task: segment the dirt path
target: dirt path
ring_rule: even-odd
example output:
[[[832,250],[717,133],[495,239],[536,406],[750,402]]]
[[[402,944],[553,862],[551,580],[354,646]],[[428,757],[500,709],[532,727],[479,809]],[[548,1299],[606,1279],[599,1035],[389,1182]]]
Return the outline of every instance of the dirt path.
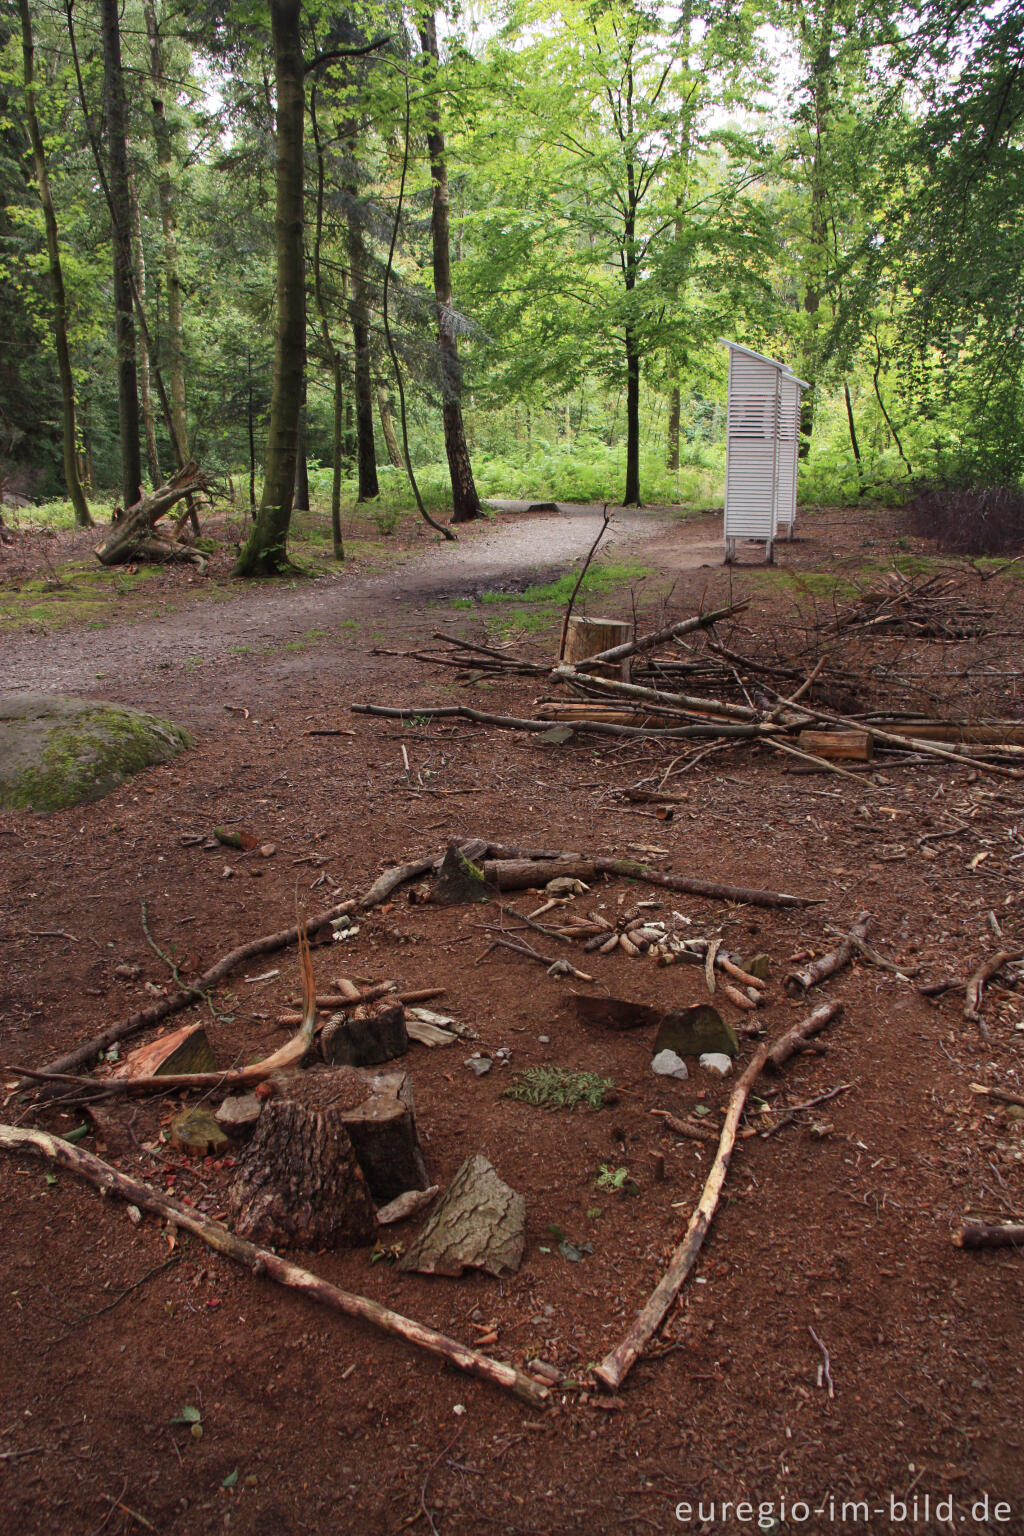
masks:
[[[600,524],[601,510],[597,505],[564,506],[557,514],[537,514],[511,519],[526,503],[498,502],[499,520],[462,529],[457,545],[427,538],[382,571],[369,573],[355,569],[270,591],[266,587],[222,589],[217,602],[204,594],[180,609],[105,629],[74,628],[13,634],[0,639],[0,670],[6,689],[98,693],[152,706],[164,688],[167,669],[200,672],[202,665],[256,652],[279,680],[308,671],[310,658],[300,649],[281,651],[315,628],[335,638],[344,630],[385,619],[389,636],[418,626],[428,605],[489,590],[514,590],[538,578],[556,575],[584,557]],[[663,509],[616,509],[603,554],[622,552],[679,568],[694,568],[715,557],[717,522],[681,523]],[[361,646],[345,648],[345,673],[359,676]],[[195,703],[201,711],[209,680],[196,678]],[[332,666],[338,661],[320,657],[317,665]]]

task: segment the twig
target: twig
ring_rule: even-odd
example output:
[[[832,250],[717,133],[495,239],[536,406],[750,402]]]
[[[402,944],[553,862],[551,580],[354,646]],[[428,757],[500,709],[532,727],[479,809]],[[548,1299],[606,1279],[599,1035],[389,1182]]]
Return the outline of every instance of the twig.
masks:
[[[985,960],[972,975],[967,983],[964,1016],[965,1020],[976,1023],[983,1039],[989,1038],[987,1029],[981,1017],[981,1012],[985,984],[997,975],[1004,965],[1024,957],[1024,950],[1012,951],[1002,950]]]
[[[569,622],[578,593],[593,557],[611,521],[608,509],[609,504],[605,502],[602,508],[603,523],[587,555],[568,602],[563,619],[560,641],[559,654],[560,661],[564,658]]]
[[[805,1101],[788,1107],[782,1114],[777,1122],[762,1133],[762,1139],[768,1139],[792,1124],[797,1114],[817,1106],[834,1098],[844,1091],[848,1091],[853,1085],[852,1083],[842,1083],[827,1092]]]
[[[124,1299],[142,1286],[155,1275],[169,1268],[179,1261],[179,1254],[172,1254],[169,1258],[145,1273],[142,1277],[122,1291],[112,1300],[102,1307],[81,1317],[68,1329],[63,1333],[50,1340],[46,1346],[47,1350],[62,1342],[86,1323],[116,1308]]]
[[[369,1323],[378,1329],[443,1358],[456,1367],[510,1391],[535,1407],[543,1405],[550,1393],[517,1369],[481,1354],[427,1326],[407,1318],[367,1298],[341,1290],[325,1280],[240,1237],[221,1224],[168,1200],[147,1184],[122,1173],[98,1157],[45,1132],[0,1124],[0,1148],[10,1152],[31,1154],[70,1171],[105,1191],[177,1225],[243,1266],[344,1315]]]
[[[801,997],[814,986],[832,976],[849,965],[856,950],[856,940],[865,940],[870,916],[868,912],[861,912],[840,945],[836,949],[825,954],[802,969],[789,972],[783,977],[783,988],[790,996]]]
[[[809,1326],[808,1330],[812,1338],[823,1354],[823,1365],[819,1366],[818,1377],[818,1386],[827,1385],[829,1399],[834,1399],[835,1395],[834,1384],[830,1367],[830,1356],[828,1350],[813,1328]]]
[[[436,1469],[453,1449],[465,1429],[465,1424],[460,1424],[456,1434],[429,1466],[423,1480],[420,1492],[420,1508],[428,1523],[432,1536],[439,1536],[429,1508],[426,1503],[426,1491],[431,1477]]]

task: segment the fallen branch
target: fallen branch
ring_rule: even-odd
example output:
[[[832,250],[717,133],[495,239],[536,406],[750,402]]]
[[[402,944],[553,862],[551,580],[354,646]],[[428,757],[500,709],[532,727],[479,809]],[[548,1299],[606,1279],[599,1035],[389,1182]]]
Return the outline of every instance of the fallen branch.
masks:
[[[1024,1245],[1024,1223],[1008,1223],[990,1224],[975,1220],[964,1222],[959,1232],[954,1234],[953,1241],[957,1247],[972,1249]]]
[[[688,894],[719,900],[772,908],[797,907],[815,904],[816,899],[772,891],[721,884],[652,870],[635,861],[604,858],[589,858],[573,853],[558,853],[543,858],[491,857],[483,863],[484,878],[502,890],[524,889],[538,883],[543,884],[555,877],[566,876],[589,883],[601,874],[624,877]]]
[[[580,671],[589,671],[598,666],[615,663],[635,654],[640,654],[656,648],[667,641],[702,628],[713,627],[715,623],[745,610],[749,605],[749,599],[745,599],[720,609],[701,614],[590,657],[582,659],[575,664]]]
[[[202,568],[208,563],[200,550],[169,538],[156,530],[156,523],[180,500],[210,489],[212,482],[210,477],[191,460],[179,469],[171,481],[150,493],[118,516],[109,535],[95,551],[97,559],[106,566],[141,561],[165,562],[172,561],[188,561]]]
[[[973,1082],[970,1086],[970,1091],[975,1094],[984,1096],[1000,1103],[1024,1107],[1024,1095],[997,1088],[989,1087]]]
[[[114,1195],[193,1234],[216,1251],[287,1288],[297,1290],[319,1304],[362,1321],[440,1357],[461,1370],[502,1387],[534,1407],[542,1407],[550,1395],[547,1389],[510,1365],[495,1361],[428,1327],[360,1295],[341,1290],[325,1280],[240,1237],[221,1224],[192,1212],[163,1197],[151,1186],[118,1171],[98,1157],[45,1132],[0,1124],[0,1147],[9,1152],[32,1154],[85,1179],[104,1193]]]
[[[810,1043],[812,1037],[823,1030],[841,1014],[843,1005],[836,1000],[822,1005],[792,1028],[778,1043],[770,1048],[766,1065],[769,1070],[779,1071],[795,1054],[816,1048]]]
[[[461,718],[474,723],[534,733],[551,731],[552,720],[498,715],[478,710],[466,705],[391,707],[369,704],[354,704],[349,706],[351,713],[382,718],[423,720]],[[763,728],[759,725],[717,720],[668,728],[655,728],[617,724],[604,721],[580,721],[574,723],[574,729],[615,736],[684,740],[723,736],[747,739],[762,736]]]
[[[841,944],[834,950],[827,953],[801,970],[791,971],[783,977],[783,988],[790,996],[801,997],[814,986],[836,974],[847,966],[858,951],[858,943],[865,941],[870,914],[862,911]]]
[[[981,1011],[985,984],[997,975],[1004,965],[1024,957],[1024,950],[1019,949],[1014,951],[1000,951],[985,960],[971,976],[967,982],[964,1015],[965,1020],[976,1023],[983,1039],[988,1039],[988,1033],[981,1016]]]
[[[728,1170],[741,1116],[751,1089],[773,1053],[782,1053],[782,1059],[787,1059],[810,1022],[806,1020],[794,1026],[773,1045],[767,1041],[760,1046],[738,1081],[730,1097],[717,1151],[700,1199],[692,1215],[682,1242],[677,1248],[665,1273],[625,1337],[594,1370],[596,1380],[608,1390],[616,1391],[633,1365],[664,1319],[696,1261],[714,1216]]]
[[[558,656],[560,661],[564,658],[567,640],[568,627],[576,599],[594,555],[611,521],[607,501],[602,508],[602,525],[585,559],[567,604],[562,623]]]

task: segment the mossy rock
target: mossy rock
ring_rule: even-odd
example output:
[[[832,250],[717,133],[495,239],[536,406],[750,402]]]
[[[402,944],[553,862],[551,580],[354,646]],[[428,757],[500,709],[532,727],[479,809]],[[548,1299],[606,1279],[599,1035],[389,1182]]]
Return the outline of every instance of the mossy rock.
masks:
[[[191,738],[181,726],[121,705],[66,696],[35,693],[0,695],[0,810],[28,809],[47,812],[102,798],[144,767],[169,760],[191,745]]]

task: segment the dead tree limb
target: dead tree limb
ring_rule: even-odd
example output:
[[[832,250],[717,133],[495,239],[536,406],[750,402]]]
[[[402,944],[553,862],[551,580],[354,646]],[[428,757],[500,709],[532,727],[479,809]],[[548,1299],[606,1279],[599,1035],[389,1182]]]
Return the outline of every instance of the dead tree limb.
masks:
[[[381,718],[427,720],[460,718],[474,723],[534,733],[549,732],[552,728],[552,720],[497,715],[464,705],[392,707],[369,704],[352,704],[350,713]],[[766,733],[762,725],[715,719],[668,728],[625,725],[601,721],[580,720],[573,723],[574,730],[614,736],[682,740],[724,736],[745,739],[759,738]]]
[[[567,604],[563,618],[560,637],[559,656],[560,662],[565,655],[569,622],[571,617],[577,596],[595,553],[611,521],[607,501],[602,508],[602,525],[585,559]]]
[[[975,1220],[964,1222],[959,1232],[955,1233],[953,1239],[955,1245],[962,1248],[973,1249],[1024,1245],[1024,1223],[1007,1223],[991,1224]]]
[[[973,1082],[970,1086],[970,1091],[975,1094],[984,1096],[999,1103],[1024,1107],[1024,1095],[997,1088],[984,1086]]]
[[[527,858],[487,859],[482,866],[485,879],[503,890],[524,889],[538,883],[543,884],[559,875],[590,882],[599,874],[625,877],[684,893],[713,899],[773,908],[798,907],[814,904],[816,900],[784,893],[715,883],[652,870],[635,861],[604,858],[587,858],[572,852],[535,859]]]
[[[822,1005],[786,1033],[778,1043],[769,1050],[767,1065],[768,1069],[778,1071],[794,1055],[806,1049],[814,1049],[809,1045],[810,1038],[819,1033],[841,1014],[843,1005],[836,1000]]]
[[[107,1194],[114,1195],[193,1234],[209,1246],[259,1276],[264,1275],[286,1288],[297,1290],[319,1304],[356,1319],[440,1357],[461,1370],[506,1389],[533,1407],[542,1407],[550,1395],[547,1389],[511,1366],[493,1360],[424,1325],[407,1318],[363,1296],[341,1290],[321,1278],[240,1237],[221,1224],[190,1211],[165,1198],[149,1185],[124,1174],[94,1155],[46,1132],[0,1124],[0,1147],[9,1152],[30,1154],[76,1174]]]
[[[790,996],[801,997],[814,986],[832,976],[849,965],[860,944],[865,940],[870,916],[868,912],[861,912],[851,927],[849,934],[836,949],[827,953],[800,970],[790,971],[783,979],[783,988]]]
[[[806,1026],[806,1022],[796,1025],[773,1045],[767,1040],[758,1049],[738,1081],[730,1097],[717,1151],[700,1199],[692,1215],[682,1242],[677,1248],[664,1274],[623,1340],[607,1355],[594,1372],[597,1381],[608,1390],[616,1391],[633,1365],[663,1321],[696,1261],[714,1216],[728,1170],[741,1118],[749,1093],[773,1051],[783,1053]]]
[[[976,1023],[983,1039],[988,1039],[988,1032],[981,1015],[985,984],[996,976],[1006,963],[1024,958],[1024,950],[1019,949],[1014,951],[1000,951],[986,959],[971,976],[967,982],[964,1015],[965,1020]]]
[[[225,955],[191,985],[167,996],[151,1007],[136,1013],[47,1065],[45,1070],[51,1073],[72,1073],[81,1067],[91,1066],[109,1046],[152,1027],[201,999],[238,966],[256,957],[285,949],[297,941],[298,928],[294,926],[250,941]],[[397,866],[381,875],[361,899],[348,899],[335,905],[307,921],[307,931],[312,941],[328,932],[333,921],[357,910],[366,910],[385,901],[398,884],[428,871],[435,862],[431,859]]]

